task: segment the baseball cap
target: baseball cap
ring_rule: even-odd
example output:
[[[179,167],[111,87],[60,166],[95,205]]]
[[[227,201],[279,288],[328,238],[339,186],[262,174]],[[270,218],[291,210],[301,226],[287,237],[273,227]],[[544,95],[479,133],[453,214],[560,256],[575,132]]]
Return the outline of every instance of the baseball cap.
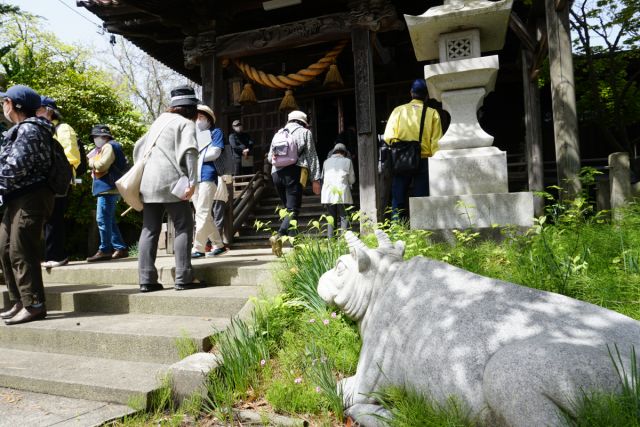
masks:
[[[427,88],[426,83],[424,79],[417,79],[412,83],[411,88],[411,92],[416,94],[419,95],[426,95],[427,93]]]
[[[232,126],[241,126],[241,121],[239,120],[235,120],[232,122]]]
[[[56,101],[52,98],[41,95],[41,106],[46,107],[47,107],[58,110],[57,109]]]
[[[13,102],[13,103],[17,108],[29,110],[37,110],[41,105],[41,99],[40,95],[28,86],[20,85],[14,85],[5,92],[0,92],[0,97],[10,98]]]

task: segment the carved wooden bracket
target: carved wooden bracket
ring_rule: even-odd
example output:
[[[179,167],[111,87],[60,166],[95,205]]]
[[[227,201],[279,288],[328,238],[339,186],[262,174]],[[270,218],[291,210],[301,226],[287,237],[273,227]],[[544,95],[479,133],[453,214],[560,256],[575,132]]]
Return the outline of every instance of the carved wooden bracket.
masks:
[[[184,64],[187,69],[192,69],[199,65],[202,57],[214,55],[216,51],[216,31],[209,31],[201,33],[196,36],[189,36],[185,38],[183,44]]]
[[[349,36],[353,27],[366,28],[372,31],[381,32],[402,29],[405,24],[399,19],[393,4],[388,0],[362,0],[349,2],[350,12],[319,16],[300,21],[217,37],[217,44],[216,55],[231,58],[236,58],[250,54],[261,53],[324,42],[336,41]]]

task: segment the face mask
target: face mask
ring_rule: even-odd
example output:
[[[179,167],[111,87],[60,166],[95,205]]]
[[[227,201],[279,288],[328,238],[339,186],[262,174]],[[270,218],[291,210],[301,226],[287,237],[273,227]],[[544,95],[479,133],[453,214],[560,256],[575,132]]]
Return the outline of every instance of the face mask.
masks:
[[[241,127],[243,126],[237,126],[233,127],[234,131],[238,133],[241,133],[243,128]]]
[[[107,141],[104,138],[100,137],[96,137],[95,139],[94,137],[94,142],[96,146],[96,147],[100,148],[105,145]]]
[[[209,129],[211,126],[210,127],[210,122],[207,120],[202,120],[198,119],[197,121],[196,119],[196,125],[199,130],[202,131]]]

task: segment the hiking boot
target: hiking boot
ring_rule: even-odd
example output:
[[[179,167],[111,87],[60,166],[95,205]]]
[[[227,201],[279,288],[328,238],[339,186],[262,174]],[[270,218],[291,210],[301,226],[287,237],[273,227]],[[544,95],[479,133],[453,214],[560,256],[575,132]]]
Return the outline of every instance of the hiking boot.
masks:
[[[212,251],[207,253],[206,256],[208,257],[212,257],[221,255],[227,252],[229,250],[225,247],[221,248],[217,248]]]
[[[272,253],[278,257],[281,257],[283,253],[282,250],[283,243],[280,235],[274,235],[270,237],[269,241],[271,245],[272,251]]]
[[[126,258],[130,256],[129,255],[128,249],[123,249],[121,250],[115,250],[112,255],[111,258],[114,259]]]
[[[145,293],[150,292],[162,290],[164,289],[162,285],[158,283],[154,283],[156,284],[140,284],[139,287],[141,293]]]
[[[87,262],[93,262],[111,260],[113,255],[112,252],[103,252],[99,250],[98,250],[96,254],[93,256],[86,259]]]

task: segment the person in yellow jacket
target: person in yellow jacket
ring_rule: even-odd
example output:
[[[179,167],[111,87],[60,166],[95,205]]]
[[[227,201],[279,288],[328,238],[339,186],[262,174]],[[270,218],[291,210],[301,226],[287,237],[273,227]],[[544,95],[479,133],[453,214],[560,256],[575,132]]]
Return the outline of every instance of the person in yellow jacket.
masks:
[[[427,89],[425,79],[417,79],[412,84],[410,93],[412,98],[411,102],[397,107],[393,110],[387,122],[383,139],[389,146],[398,141],[417,141],[420,133],[420,120],[422,116],[423,108],[427,108],[424,120],[424,125],[421,143],[421,157],[418,171],[412,174],[393,174],[392,179],[392,210],[394,219],[408,219],[408,204],[407,206],[409,188],[413,184],[411,197],[423,197],[429,195],[429,183],[428,160],[438,149],[438,141],[442,135],[442,129],[439,115],[437,111],[425,105],[427,97]]]
[[[53,212],[45,224],[45,261],[41,263],[43,267],[50,268],[63,266],[68,263],[68,258],[64,247],[65,235],[65,229],[64,214],[66,210],[68,202],[68,194],[64,196],[55,196]],[[72,165],[74,179],[76,169],[81,162],[76,133],[70,125],[61,122],[62,117],[57,107],[55,100],[49,97],[41,96],[41,106],[37,113],[39,117],[45,118],[51,122],[55,127],[54,139],[58,141],[63,148],[68,161]]]

